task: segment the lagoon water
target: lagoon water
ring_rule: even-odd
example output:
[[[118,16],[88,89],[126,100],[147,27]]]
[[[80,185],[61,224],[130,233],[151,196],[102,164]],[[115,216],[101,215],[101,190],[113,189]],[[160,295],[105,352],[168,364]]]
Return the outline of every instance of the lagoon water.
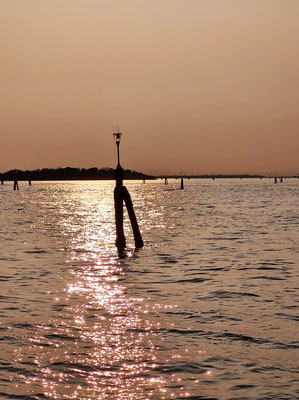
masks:
[[[270,179],[185,180],[185,190],[179,190],[180,180],[170,180],[167,187],[162,181],[125,183],[131,194],[146,247],[135,252],[127,215],[125,229],[129,247],[120,255],[115,248],[113,196],[114,182],[35,182],[31,188],[24,182],[20,182],[20,191],[12,191],[12,182],[0,187],[1,208],[0,232],[0,399],[126,399],[130,400],[161,399],[274,400],[299,398],[298,375],[298,265],[298,219],[299,179],[289,179],[275,185]]]

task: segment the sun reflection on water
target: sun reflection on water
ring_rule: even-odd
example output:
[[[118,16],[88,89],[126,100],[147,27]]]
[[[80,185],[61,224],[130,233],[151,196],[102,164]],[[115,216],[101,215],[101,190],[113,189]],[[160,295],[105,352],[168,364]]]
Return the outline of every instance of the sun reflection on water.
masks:
[[[1,302],[1,362],[0,397],[31,399],[130,399],[213,398],[242,398],[245,392],[257,399],[267,396],[295,398],[294,374],[296,366],[294,359],[296,324],[293,278],[296,274],[297,259],[295,237],[298,184],[289,183],[280,188],[258,183],[221,180],[216,182],[188,182],[188,191],[177,190],[175,181],[166,189],[162,183],[146,184],[128,183],[145,244],[144,248],[137,252],[133,250],[133,240],[127,216],[125,222],[128,249],[119,254],[115,248],[113,184],[108,182],[64,182],[39,183],[17,194],[4,189],[2,226]]]
[[[43,396],[55,399],[164,399],[169,398],[166,379],[160,376],[157,359],[160,322],[151,317],[164,307],[160,304],[149,304],[144,298],[133,295],[126,284],[125,264],[121,261],[134,255],[134,250],[128,250],[120,257],[114,246],[114,212],[108,188],[102,187],[101,197],[96,190],[82,191],[72,190],[67,194],[63,208],[61,201],[57,204],[58,224],[62,236],[71,240],[65,244],[62,250],[66,255],[65,264],[68,268],[60,279],[61,289],[56,291],[53,307],[53,318],[38,325],[38,334],[30,338],[30,352],[37,371],[36,376],[20,376],[32,389],[42,387]],[[18,363],[26,363],[27,355],[17,351]]]
[[[81,326],[80,333],[80,341],[89,344],[84,364],[92,366],[92,370],[85,375],[86,390],[92,394],[97,394],[98,398],[124,398],[133,399],[144,398],[145,387],[150,397],[165,384],[164,379],[148,377],[148,372],[156,368],[156,347],[151,339],[154,334],[152,322],[143,317],[149,312],[148,307],[143,307],[143,298],[133,298],[126,293],[126,287],[120,283],[125,278],[125,274],[118,262],[115,260],[107,265],[98,265],[94,268],[81,269],[73,272],[75,280],[67,286],[67,298],[71,303],[73,298],[83,297],[85,301],[73,307],[74,322]],[[81,327],[84,320],[84,328]]]
[[[35,334],[28,338],[29,350],[26,354],[22,349],[16,349],[16,364],[21,366],[27,363],[34,363],[36,374],[18,374],[19,382],[26,382],[28,386],[27,394],[39,399],[45,397],[56,399],[135,399],[168,399],[177,396],[183,398],[190,397],[176,373],[166,372],[176,367],[176,363],[182,362],[182,355],[178,353],[174,346],[171,352],[164,353],[163,329],[172,329],[173,324],[160,317],[177,306],[150,300],[148,293],[136,290],[135,285],[130,284],[130,260],[137,256],[134,250],[129,248],[119,254],[115,248],[114,212],[110,185],[102,185],[100,195],[97,187],[91,185],[88,190],[80,190],[75,186],[65,192],[65,199],[57,198],[55,217],[52,222],[60,229],[60,245],[63,256],[63,267],[54,286],[48,292],[52,308],[50,316],[45,316],[35,327]],[[149,217],[155,219],[158,227],[164,224],[158,211],[146,215],[143,209],[141,213],[141,228],[146,229]]]

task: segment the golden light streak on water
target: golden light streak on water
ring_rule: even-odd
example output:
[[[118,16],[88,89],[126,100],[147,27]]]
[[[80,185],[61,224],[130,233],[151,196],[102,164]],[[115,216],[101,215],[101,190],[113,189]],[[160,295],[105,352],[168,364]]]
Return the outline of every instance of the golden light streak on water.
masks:
[[[0,245],[4,243],[0,256],[2,260],[0,306],[1,319],[0,398],[57,399],[134,399],[209,398],[264,398],[268,396],[290,399],[296,398],[294,382],[297,345],[294,287],[298,257],[297,232],[298,181],[272,188],[265,181],[224,181],[218,182],[188,181],[188,190],[178,191],[174,180],[167,189],[160,183],[128,183],[146,246],[140,251],[134,251],[132,235],[127,217],[125,221],[128,249],[120,255],[115,249],[113,195],[113,184],[106,182],[39,183],[16,194],[7,189],[1,198],[5,215],[1,218]]]
[[[57,205],[58,213],[62,218],[57,221],[62,235],[72,240],[67,244],[68,255],[64,262],[70,267],[65,276],[61,278],[61,291],[54,298],[60,317],[47,324],[39,324],[39,335],[30,338],[30,347],[37,370],[42,377],[23,377],[28,386],[41,385],[45,396],[54,399],[76,399],[80,398],[115,399],[164,399],[168,398],[167,379],[151,375],[158,366],[157,362],[160,322],[151,317],[172,305],[150,304],[141,297],[133,297],[125,284],[126,272],[115,248],[110,244],[114,242],[114,211],[111,205],[111,192],[104,186],[99,196],[98,190],[85,192],[74,190],[67,194],[63,208],[61,200]],[[125,254],[126,258],[134,256],[134,251],[129,249]],[[24,355],[20,352],[17,357],[18,364],[24,360]],[[44,352],[44,346],[50,347],[50,355]],[[80,385],[76,385],[76,380],[81,381]]]

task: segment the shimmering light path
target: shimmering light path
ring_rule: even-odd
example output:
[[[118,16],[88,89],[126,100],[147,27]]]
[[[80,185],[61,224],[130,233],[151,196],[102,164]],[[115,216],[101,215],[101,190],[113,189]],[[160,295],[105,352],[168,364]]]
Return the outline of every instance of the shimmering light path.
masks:
[[[298,395],[296,384],[298,345],[295,290],[298,258],[298,219],[297,215],[299,183],[296,179],[275,186],[268,181],[186,181],[184,191],[179,191],[179,181],[173,181],[166,187],[161,182],[125,183],[130,188],[145,241],[145,248],[135,252],[128,219],[125,227],[128,239],[128,249],[120,255],[115,248],[113,194],[113,184],[109,182],[84,182],[36,183],[30,188],[22,184],[17,194],[7,185],[0,188],[1,203],[0,308],[0,397],[4,399],[181,399],[294,399]]]

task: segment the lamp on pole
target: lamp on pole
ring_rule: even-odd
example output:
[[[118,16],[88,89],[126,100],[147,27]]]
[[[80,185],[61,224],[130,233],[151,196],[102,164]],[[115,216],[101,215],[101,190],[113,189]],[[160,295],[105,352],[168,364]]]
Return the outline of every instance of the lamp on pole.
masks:
[[[113,135],[115,141],[117,146],[117,158],[118,162],[117,167],[120,167],[120,163],[119,148],[121,137],[122,133],[118,132],[114,132]]]
[[[113,136],[117,146],[117,159],[118,163],[115,171],[115,175],[116,185],[114,191],[115,222],[116,224],[116,246],[120,249],[124,249],[126,246],[126,239],[124,234],[123,221],[123,203],[125,203],[127,209],[131,224],[134,236],[135,246],[140,249],[144,245],[135,214],[132,201],[129,193],[127,189],[123,184],[123,171],[120,162],[119,149],[121,137],[122,133],[119,132],[119,127],[117,127],[117,132],[114,131]]]

